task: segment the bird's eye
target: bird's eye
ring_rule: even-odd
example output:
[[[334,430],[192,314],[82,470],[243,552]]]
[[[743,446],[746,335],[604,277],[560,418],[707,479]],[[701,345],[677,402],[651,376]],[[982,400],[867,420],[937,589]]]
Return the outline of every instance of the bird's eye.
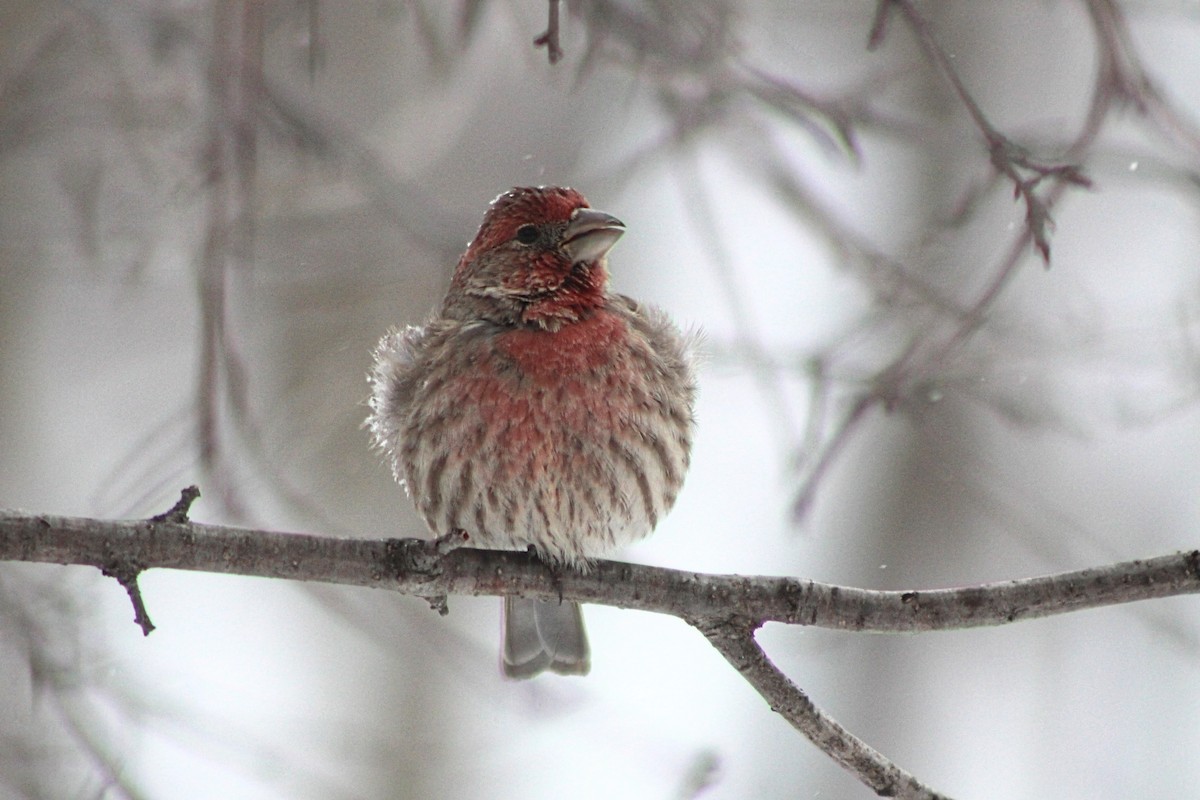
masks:
[[[518,242],[528,245],[533,243],[539,238],[539,231],[537,227],[530,224],[520,226],[516,233],[516,238]]]

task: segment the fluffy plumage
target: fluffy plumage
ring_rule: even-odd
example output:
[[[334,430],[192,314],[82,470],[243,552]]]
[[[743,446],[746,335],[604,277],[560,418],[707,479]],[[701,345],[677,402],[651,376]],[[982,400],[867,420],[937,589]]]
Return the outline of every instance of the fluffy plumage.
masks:
[[[517,188],[496,198],[459,263],[443,304],[425,325],[390,331],[376,346],[368,427],[430,528],[438,535],[463,529],[478,546],[520,550],[531,545],[549,562],[578,567],[647,535],[673,505],[687,470],[692,437],[695,384],[687,342],[663,312],[609,291],[605,256],[625,228],[615,217],[590,209],[582,196],[570,188]],[[577,606],[510,598],[506,604],[505,671],[524,678],[547,668],[564,673],[587,672],[587,647]]]

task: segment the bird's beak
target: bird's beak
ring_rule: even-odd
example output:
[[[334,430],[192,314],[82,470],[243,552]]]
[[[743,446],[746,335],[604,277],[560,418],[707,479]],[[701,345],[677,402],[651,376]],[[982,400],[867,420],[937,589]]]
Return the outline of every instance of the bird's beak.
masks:
[[[563,249],[571,259],[572,263],[590,262],[602,259],[625,231],[625,226],[620,220],[606,213],[589,208],[579,208],[573,214],[563,234]]]

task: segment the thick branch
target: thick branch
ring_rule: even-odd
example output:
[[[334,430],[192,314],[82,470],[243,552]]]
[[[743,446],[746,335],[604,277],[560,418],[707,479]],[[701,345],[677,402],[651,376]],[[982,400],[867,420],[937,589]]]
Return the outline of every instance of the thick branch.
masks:
[[[443,554],[423,540],[348,539],[156,520],[109,521],[0,511],[0,559],[88,565],[103,569],[116,562],[135,563],[140,569],[169,568],[378,587],[425,598],[453,595],[517,595],[555,599],[561,596],[579,601],[674,615],[687,619],[742,617],[756,624],[771,621],[853,631],[912,632],[989,626],[1115,604],[1200,592],[1200,550],[1043,577],[958,588],[911,591],[876,591],[790,578],[704,574],[600,560],[587,573],[561,572],[556,575],[527,553],[460,548]]]

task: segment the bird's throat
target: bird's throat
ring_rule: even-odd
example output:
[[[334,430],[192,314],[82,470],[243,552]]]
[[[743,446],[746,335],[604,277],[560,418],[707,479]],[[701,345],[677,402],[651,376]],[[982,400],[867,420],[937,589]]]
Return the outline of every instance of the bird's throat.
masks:
[[[606,310],[596,310],[580,321],[562,324],[555,329],[521,328],[501,334],[497,341],[498,349],[514,363],[521,373],[535,381],[544,380],[552,383],[561,380],[563,375],[595,370],[606,365],[614,352],[621,352],[619,344],[628,334],[628,327],[624,320]]]
[[[564,325],[578,323],[588,318],[606,303],[607,272],[602,262],[574,264],[568,275],[559,286],[542,296],[529,301],[521,313],[521,322],[549,331],[559,331]]]

